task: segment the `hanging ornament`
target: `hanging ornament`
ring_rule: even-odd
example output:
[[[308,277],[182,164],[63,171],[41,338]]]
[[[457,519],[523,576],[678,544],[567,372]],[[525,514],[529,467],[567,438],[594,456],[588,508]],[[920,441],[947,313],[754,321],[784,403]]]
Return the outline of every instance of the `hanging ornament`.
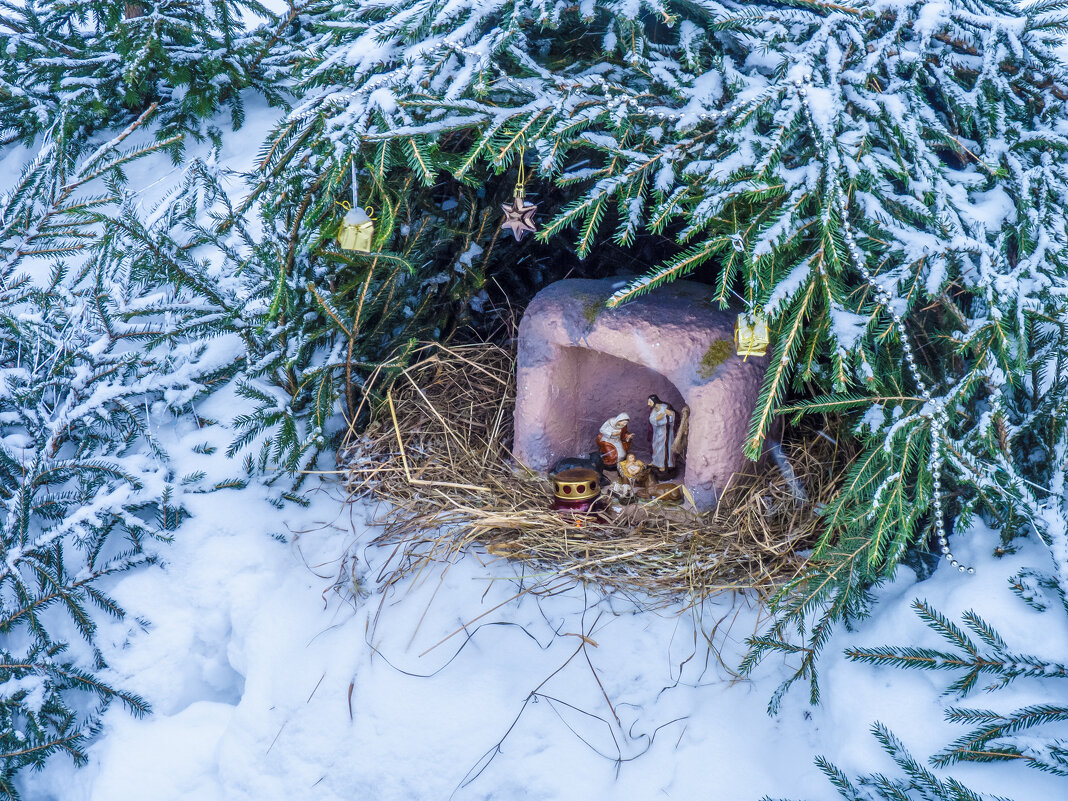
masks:
[[[767,320],[764,314],[756,309],[755,299],[757,295],[757,278],[755,268],[746,252],[746,243],[742,234],[736,233],[729,236],[734,252],[742,254],[749,276],[748,299],[742,298],[738,293],[731,290],[745,305],[748,311],[739,314],[736,320],[734,335],[736,351],[744,360],[751,356],[765,356],[770,341]]]
[[[363,252],[371,252],[374,233],[374,220],[370,209],[352,208],[347,202],[342,204],[346,211],[338,237],[338,242],[341,249]]]
[[[766,317],[761,312],[747,312],[739,315],[736,322],[735,331],[735,342],[737,354],[746,358],[750,356],[765,356],[770,341]]]
[[[358,187],[355,164],[355,158],[352,162],[352,204],[345,202],[340,203],[346,211],[338,236],[339,247],[344,250],[352,250],[366,253],[371,251],[374,234],[374,221],[373,210],[369,207],[362,209],[357,204],[357,191]]]
[[[501,224],[502,229],[510,231],[517,242],[521,241],[526,234],[536,232],[536,227],[533,217],[537,209],[537,204],[530,204],[525,201],[525,183],[526,177],[524,159],[524,154],[521,153],[519,159],[518,175],[514,191],[514,198],[511,204],[501,204],[505,216]]]
[[[517,241],[521,241],[526,234],[536,232],[536,227],[533,221],[533,216],[537,209],[537,204],[527,204],[522,196],[517,194],[511,204],[502,204],[501,208],[504,212],[505,217],[501,225],[502,229],[510,230]]]

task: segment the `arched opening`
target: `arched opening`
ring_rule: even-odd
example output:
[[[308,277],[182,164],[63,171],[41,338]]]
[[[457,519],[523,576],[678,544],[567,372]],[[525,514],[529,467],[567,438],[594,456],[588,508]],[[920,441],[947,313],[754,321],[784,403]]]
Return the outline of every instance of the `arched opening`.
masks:
[[[630,416],[630,432],[635,434],[630,448],[643,462],[651,455],[651,427],[648,421],[650,411],[646,400],[653,393],[681,412],[685,400],[675,385],[662,374],[639,363],[587,348],[577,347],[561,347],[553,389],[552,415],[557,418],[551,428],[567,436],[570,431],[570,441],[558,442],[553,450],[562,455],[583,455],[596,449],[596,436],[604,421],[622,412]]]

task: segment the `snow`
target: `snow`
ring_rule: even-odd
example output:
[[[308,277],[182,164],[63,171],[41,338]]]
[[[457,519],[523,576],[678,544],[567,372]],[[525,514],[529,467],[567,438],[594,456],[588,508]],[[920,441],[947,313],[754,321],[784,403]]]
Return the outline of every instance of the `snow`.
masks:
[[[853,350],[863,335],[870,321],[868,317],[851,312],[834,304],[830,310],[832,325],[833,335],[840,351],[844,354]]]
[[[31,675],[21,678],[10,678],[0,684],[0,701],[6,701],[19,694],[23,694],[24,703],[27,708],[36,714],[40,713],[45,700],[46,690],[45,677],[37,675]]]
[[[1054,613],[1037,613],[1009,595],[1005,579],[1023,565],[1044,564],[1046,549],[1035,542],[998,561],[988,555],[993,534],[983,530],[953,545],[961,557],[978,565],[975,577],[941,571],[918,585],[907,569],[883,591],[875,615],[858,633],[840,631],[832,638],[823,667],[824,707],[809,707],[803,689],[789,694],[778,717],[765,714],[765,703],[787,666],[768,664],[752,682],[737,681],[730,671],[762,614],[759,605],[741,597],[710,604],[698,615],[677,609],[643,613],[624,600],[577,587],[548,598],[518,595],[517,567],[478,551],[384,592],[373,584],[391,550],[371,546],[366,506],[346,506],[340,489],[327,480],[307,493],[310,506],[280,512],[252,490],[218,492],[189,499],[194,515],[171,545],[159,545],[163,565],[122,577],[112,592],[144,628],[113,621],[101,628],[101,647],[117,681],[148,698],[156,711],[140,721],[113,707],[83,770],[56,760],[46,772],[21,776],[27,799],[74,801],[341,799],[645,799],[706,797],[711,787],[719,798],[779,797],[829,799],[834,795],[811,759],[823,753],[848,771],[887,769],[889,763],[867,731],[876,719],[886,724],[917,754],[933,754],[962,731],[938,720],[949,673],[910,673],[855,664],[840,656],[846,645],[906,644],[943,645],[908,608],[913,598],[923,598],[952,618],[974,606],[1020,651],[1056,656],[1068,642],[1068,626]],[[1060,797],[1062,780],[1017,766],[959,765],[951,773],[972,787],[1026,801]],[[1021,682],[1019,688],[977,701],[1002,711],[1046,696]],[[705,648],[703,630],[712,634],[718,654]]]
[[[805,259],[793,267],[788,275],[778,282],[775,289],[764,308],[765,314],[772,316],[777,315],[795,295],[799,291],[805,286],[811,273],[811,259]]]

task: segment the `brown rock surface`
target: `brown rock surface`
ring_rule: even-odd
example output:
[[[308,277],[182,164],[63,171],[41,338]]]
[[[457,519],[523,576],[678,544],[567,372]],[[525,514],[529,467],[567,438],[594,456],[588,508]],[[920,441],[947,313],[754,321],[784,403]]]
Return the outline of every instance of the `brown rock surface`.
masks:
[[[631,448],[643,459],[650,453],[649,394],[655,394],[681,411],[683,404],[690,406],[690,433],[682,480],[703,508],[713,505],[732,475],[750,465],[741,451],[769,358],[737,356],[733,345],[735,313],[718,310],[710,300],[709,287],[679,280],[614,310],[603,306],[619,281],[573,279],[556,282],[542,290],[528,306],[519,328],[515,454],[525,466],[546,471],[561,458],[594,452],[597,431],[605,420],[625,410],[631,417],[629,430],[636,435]]]

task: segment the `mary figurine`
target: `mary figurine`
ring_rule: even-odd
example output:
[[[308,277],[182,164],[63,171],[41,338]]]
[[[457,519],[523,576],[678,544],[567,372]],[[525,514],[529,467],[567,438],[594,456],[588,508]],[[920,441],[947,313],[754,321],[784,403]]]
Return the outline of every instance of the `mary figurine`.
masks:
[[[648,404],[651,409],[649,420],[652,427],[652,456],[649,464],[658,470],[665,472],[674,468],[674,459],[672,451],[675,429],[676,412],[671,405],[661,400],[657,395],[653,394],[648,397]]]
[[[596,441],[601,457],[604,466],[611,467],[616,466],[627,454],[634,435],[628,432],[627,428],[630,418],[626,413],[621,413],[603,423],[597,436]]]

